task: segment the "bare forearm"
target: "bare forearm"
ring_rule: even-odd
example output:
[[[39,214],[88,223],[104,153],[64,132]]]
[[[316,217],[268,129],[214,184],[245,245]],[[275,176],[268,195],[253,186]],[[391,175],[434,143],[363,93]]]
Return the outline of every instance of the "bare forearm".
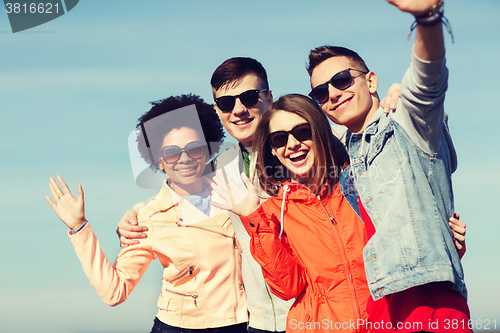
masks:
[[[438,24],[432,27],[428,27],[417,25],[416,32],[417,30],[416,40],[414,46],[414,51],[416,56],[420,59],[426,61],[433,61],[441,59],[445,54],[444,38],[443,33],[443,29],[442,24]]]

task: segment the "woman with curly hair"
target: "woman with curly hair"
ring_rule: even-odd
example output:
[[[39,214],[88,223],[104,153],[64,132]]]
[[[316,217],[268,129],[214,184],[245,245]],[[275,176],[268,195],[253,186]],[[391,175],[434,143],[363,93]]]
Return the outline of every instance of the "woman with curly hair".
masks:
[[[241,248],[236,238],[228,213],[210,205],[210,180],[204,176],[206,165],[210,158],[210,147],[206,142],[221,142],[224,136],[221,124],[212,105],[204,103],[202,99],[193,95],[181,95],[154,102],[152,108],[140,118],[137,127],[139,134],[137,140],[139,151],[151,168],[163,171],[168,177],[156,197],[138,211],[139,225],[148,227],[148,237],[140,240],[138,244],[122,249],[114,265],[110,264],[101,249],[97,239],[85,217],[84,200],[82,186],[78,186],[78,199],[74,198],[64,180],[57,176],[61,188],[51,176],[49,185],[54,201],[46,195],[46,199],[62,221],[70,228],[69,235],[87,276],[104,301],[112,306],[125,302],[153,259],[159,258],[164,268],[161,292],[158,302],[158,310],[152,332],[182,332],[186,329],[202,330],[208,332],[246,332],[248,318],[245,293],[241,275]],[[193,103],[197,111],[192,115],[188,112]]]

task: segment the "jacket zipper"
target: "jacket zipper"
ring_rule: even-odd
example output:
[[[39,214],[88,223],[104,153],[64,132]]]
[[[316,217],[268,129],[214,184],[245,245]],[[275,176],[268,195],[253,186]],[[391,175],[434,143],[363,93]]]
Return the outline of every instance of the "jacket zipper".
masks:
[[[171,293],[183,296],[185,296],[193,298],[194,302],[194,305],[197,306],[197,304],[196,300],[198,296],[199,295],[195,293],[189,294],[191,293],[185,293],[171,290],[167,288],[165,288],[166,291]]]
[[[199,227],[192,225],[180,225],[179,222],[175,222],[178,227],[188,227],[195,228],[206,231],[216,233],[222,236],[232,238],[234,250],[235,249],[237,248],[236,243],[236,238],[233,236],[229,236],[223,233],[217,231]],[[235,251],[233,251],[234,270],[233,279],[233,285],[235,288],[234,292],[235,296],[235,305],[234,316],[236,319],[237,307],[237,288],[235,279],[236,275],[236,268],[237,270],[235,256],[236,256]],[[196,298],[197,299],[199,295],[195,293],[189,294],[191,293],[184,293],[172,290],[165,288],[165,290],[171,293],[183,296],[191,297],[194,301],[194,305],[197,306]],[[169,281],[174,281],[180,279],[188,273],[188,271],[191,276],[193,273],[193,265],[191,265],[188,270],[179,275],[173,280],[166,280]],[[151,221],[152,216],[156,214],[155,212],[149,216],[149,221]]]
[[[177,221],[177,226],[180,227],[196,228],[202,230],[215,233],[225,237],[228,237],[232,239],[233,247],[233,276],[234,298],[234,318],[237,319],[237,307],[238,301],[237,303],[238,297],[237,290],[239,287],[236,282],[237,269],[236,260],[236,254],[237,244],[235,236],[230,236],[226,234],[217,231],[204,228],[193,225],[179,225]],[[182,295],[193,297],[196,307],[196,298],[199,296],[196,294],[181,294]]]
[[[239,286],[238,287],[236,281],[237,269],[237,265],[236,260],[237,262],[236,253],[237,245],[235,236],[232,237],[233,243],[233,276],[234,296],[234,317],[235,321],[237,318],[237,307],[238,301],[237,303],[238,297],[238,292],[237,290]]]
[[[344,247],[342,246],[342,242],[340,241],[340,237],[338,233],[336,222],[333,216],[331,216],[319,198],[313,193],[314,196],[318,201],[333,225],[335,232],[336,239],[340,249],[341,249],[342,256],[348,272],[349,284],[350,284],[354,303],[355,305],[355,311],[357,312],[358,318],[361,318],[361,313],[357,299],[351,272],[350,266],[348,262]],[[309,188],[301,184],[299,184],[303,187],[308,191],[312,193]]]
[[[186,270],[175,277],[171,279],[169,279],[166,281],[173,282],[180,279],[185,276],[185,275],[189,273],[191,276],[193,273],[194,266],[192,265],[190,265],[187,270]]]
[[[203,228],[198,226],[192,225],[180,225],[177,221],[176,224],[179,227],[190,228],[194,228],[202,230],[209,232],[212,232],[221,235],[225,237],[227,237],[231,238],[233,236],[230,236],[221,232],[213,230],[207,228]]]
[[[306,325],[310,322],[311,318],[311,316],[309,313],[305,323],[304,328],[305,329],[301,332],[307,332],[307,326],[309,325]]]
[[[351,287],[352,293],[354,299],[353,300],[355,305],[355,309],[359,318],[361,318],[361,314],[357,298],[356,291],[354,287],[354,284],[351,272],[351,269],[345,253],[345,250],[340,239],[340,237],[337,228],[336,222],[333,216],[332,217],[328,211],[327,211],[325,206],[323,204],[320,199],[316,197],[320,204],[332,223],[333,224],[337,241],[342,252],[342,256],[346,265],[349,279],[349,283]]]

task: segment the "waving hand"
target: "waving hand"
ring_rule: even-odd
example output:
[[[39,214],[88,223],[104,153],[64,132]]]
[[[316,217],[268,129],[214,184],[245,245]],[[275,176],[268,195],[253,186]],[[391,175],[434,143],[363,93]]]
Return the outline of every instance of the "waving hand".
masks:
[[[70,229],[75,230],[79,228],[85,221],[84,195],[81,183],[78,188],[78,197],[76,200],[71,193],[68,187],[60,175],[58,175],[57,179],[61,185],[61,189],[52,176],[50,179],[49,188],[54,199],[54,202],[46,195],[45,199],[54,210],[58,216]]]
[[[212,205],[221,209],[228,210],[238,215],[249,215],[259,207],[260,202],[257,190],[253,185],[249,178],[243,173],[241,175],[243,181],[247,188],[247,189],[240,188],[232,179],[223,173],[219,173],[218,176],[213,176],[212,191],[212,198],[211,203]],[[226,181],[221,180],[226,178]]]

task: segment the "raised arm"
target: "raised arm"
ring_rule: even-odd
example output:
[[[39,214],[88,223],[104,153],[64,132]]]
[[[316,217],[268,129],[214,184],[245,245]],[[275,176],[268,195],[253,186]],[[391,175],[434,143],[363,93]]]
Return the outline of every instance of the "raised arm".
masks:
[[[443,0],[388,0],[386,1],[398,7],[401,11],[409,13],[415,16],[417,24],[416,29],[416,38],[414,46],[414,52],[419,59],[426,61],[434,61],[442,58],[445,53],[444,39],[441,21],[442,13]]]
[[[401,98],[398,104],[397,111],[390,117],[402,126],[413,142],[422,150],[428,153],[435,153],[440,152],[443,129],[449,137],[445,123],[444,103],[445,95],[448,85],[448,71],[446,67],[444,43],[442,24],[443,17],[442,4],[441,0],[385,0],[397,7],[403,12],[407,12],[415,16],[417,35],[413,50],[412,62],[402,81],[401,90]],[[454,149],[449,145],[450,150]]]
[[[272,216],[267,216],[260,203],[257,191],[248,177],[244,173],[240,174],[247,189],[240,189],[231,178],[220,172],[218,177],[213,177],[212,190],[213,188],[211,204],[221,209],[228,210],[240,216],[241,221],[250,237],[250,251],[256,262],[261,266],[263,275],[273,294],[284,300],[289,300],[298,296],[305,287],[306,279],[305,273],[295,257],[288,243],[286,236],[281,234],[280,222]]]
[[[134,246],[130,246],[122,250],[116,259],[114,266],[109,262],[101,249],[99,242],[92,230],[89,223],[80,231],[75,235],[69,236],[72,242],[76,253],[89,280],[99,294],[106,303],[111,306],[115,306],[125,301],[142,277],[152,260],[156,257],[148,243],[148,239],[141,241],[141,244]]]
[[[253,257],[262,268],[263,275],[272,292],[277,296],[284,300],[289,300],[300,295],[306,284],[306,273],[294,255],[285,234],[280,236],[280,222],[273,216],[267,216],[262,206],[248,216],[241,216],[240,219],[251,238],[250,243],[250,249]]]
[[[113,306],[123,302],[134,288],[155,256],[151,250],[144,244],[123,250],[112,267],[100,247],[99,242],[85,218],[84,201],[84,194],[81,184],[78,188],[78,199],[74,198],[62,177],[58,175],[57,179],[62,186],[60,188],[51,176],[49,186],[53,199],[52,201],[47,195],[45,199],[54,210],[60,219],[73,231],[78,230],[78,233],[70,232],[70,237],[77,255],[88,278],[96,290],[107,304]]]

